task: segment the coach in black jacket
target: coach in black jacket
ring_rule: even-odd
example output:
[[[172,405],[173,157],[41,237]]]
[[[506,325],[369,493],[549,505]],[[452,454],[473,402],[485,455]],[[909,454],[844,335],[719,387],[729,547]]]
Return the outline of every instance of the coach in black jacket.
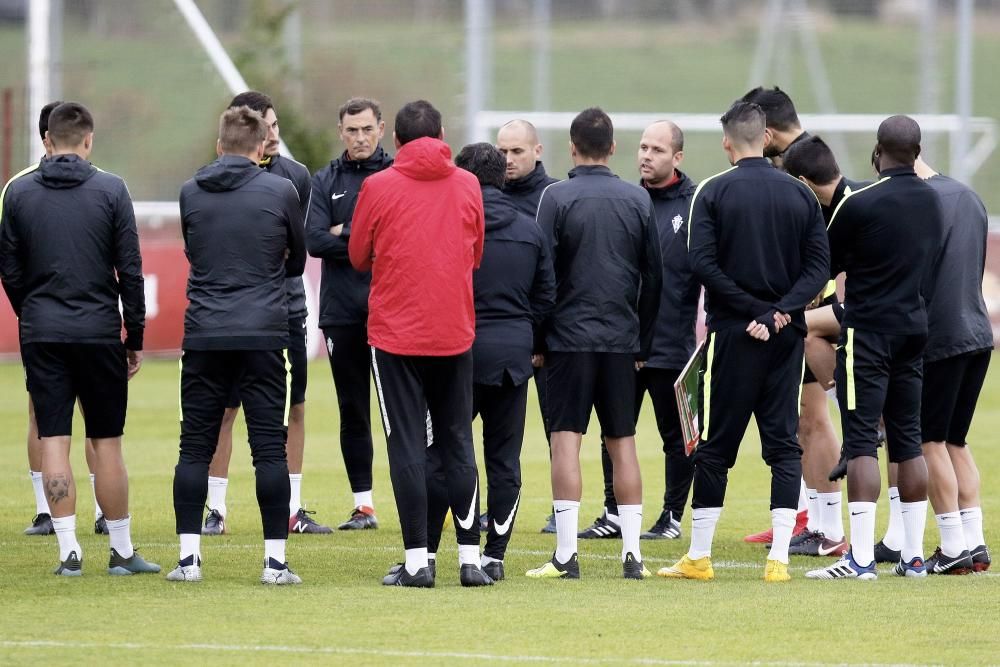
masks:
[[[110,575],[160,571],[134,553],[130,537],[127,482],[120,448],[127,408],[128,381],[141,367],[145,310],[142,265],[132,203],[123,179],[94,167],[88,160],[93,144],[94,120],[84,105],[68,101],[53,109],[48,119],[47,142],[52,151],[33,172],[11,182],[0,198],[0,278],[19,322],[22,362],[36,417],[38,434],[47,453],[43,458],[42,473],[61,556],[56,575],[80,576],[83,554],[75,532],[75,493],[69,456],[74,404],[79,398],[88,438],[92,438],[97,476],[96,496],[108,523],[111,546]],[[126,335],[124,345],[121,337],[123,318]]]
[[[378,102],[365,98],[352,98],[339,108],[339,133],[346,150],[312,177],[313,198],[306,234],[306,242],[310,254],[322,260],[319,325],[323,331],[338,402],[340,421],[340,445],[353,497],[353,510],[349,519],[338,526],[341,530],[378,528],[374,510],[372,475],[373,449],[370,418],[370,351],[367,333],[368,302],[371,273],[355,271],[348,257],[348,244],[355,205],[363,182],[367,177],[391,166],[393,161],[379,144],[384,134],[384,124]]]
[[[773,541],[764,572],[765,581],[787,581],[788,548],[796,518],[801,472],[801,450],[797,442],[798,392],[802,370],[805,306],[814,299],[828,279],[828,246],[819,204],[806,185],[775,168],[764,158],[765,114],[757,104],[738,101],[722,116],[723,146],[733,167],[702,182],[694,196],[689,224],[689,250],[692,269],[705,287],[708,337],[705,367],[701,441],[695,454],[691,549],[676,565],[659,570],[662,576],[703,579],[714,577],[709,559],[715,526],[723,506],[729,470],[735,465],[739,446],[752,415],[756,415],[764,459],[771,469],[771,506]]]
[[[299,583],[298,578],[287,568],[284,547],[288,532],[289,481],[285,448],[286,385],[285,352],[289,339],[285,279],[303,274],[305,259],[304,237],[298,197],[292,182],[258,168],[268,127],[260,115],[245,106],[224,111],[220,121],[219,159],[205,167],[181,188],[180,205],[185,251],[191,264],[187,294],[190,304],[186,310],[181,379],[182,414],[180,452],[174,480],[174,505],[181,544],[180,563],[167,579],[178,581],[200,580],[201,511],[206,499],[208,466],[214,452],[225,405],[233,387],[238,386],[248,428],[265,541],[263,582],[274,584]]]
[[[488,532],[482,562],[483,571],[496,581],[504,578],[503,560],[512,532],[520,495],[520,454],[524,435],[528,382],[532,375],[532,356],[541,350],[536,335],[554,303],[555,284],[551,260],[543,234],[535,221],[518,210],[509,197],[499,190],[504,178],[504,155],[491,144],[479,143],[465,146],[455,159],[456,165],[476,175],[481,183],[485,214],[485,245],[481,266],[473,275],[476,322],[476,335],[473,347],[473,413],[482,417],[484,455],[488,485]],[[443,520],[448,508],[447,482],[434,446],[429,449],[428,480],[429,493],[428,550],[436,553]]]
[[[660,303],[651,352],[645,366],[638,372],[635,414],[637,423],[645,393],[650,395],[665,457],[665,490],[662,511],[650,528],[641,537],[645,539],[680,538],[680,525],[693,477],[693,466],[690,457],[686,455],[673,385],[695,349],[697,310],[701,287],[690,269],[687,244],[688,218],[696,184],[678,168],[683,159],[684,138],[682,130],[674,123],[665,120],[656,122],[646,128],[641,138],[637,155],[642,187],[648,192],[653,203],[663,266],[663,276]],[[618,536],[617,507],[614,495],[612,462],[602,441],[605,500],[605,515],[597,519],[593,526],[581,532],[580,537]]]

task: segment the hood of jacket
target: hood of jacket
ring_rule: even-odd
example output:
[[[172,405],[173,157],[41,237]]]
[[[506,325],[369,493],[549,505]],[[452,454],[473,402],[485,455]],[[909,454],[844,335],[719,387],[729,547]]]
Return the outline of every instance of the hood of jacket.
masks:
[[[223,192],[237,189],[264,172],[255,162],[243,156],[223,155],[216,160],[203,167],[196,172],[194,179],[200,188],[209,192]]]
[[[485,230],[487,234],[510,226],[517,218],[519,212],[509,201],[507,196],[495,187],[487,185],[482,187],[482,194],[485,216]]]
[[[652,199],[657,199],[670,200],[689,195],[693,193],[697,187],[695,183],[685,174],[679,170],[675,170],[678,180],[666,187],[656,188],[650,188],[643,182],[640,183],[645,190],[649,193]]]
[[[534,169],[530,173],[519,179],[507,181],[504,186],[505,191],[515,195],[527,192],[533,192],[550,178],[546,172],[542,161],[536,161]]]
[[[337,158],[331,161],[331,167],[335,170],[353,170],[371,172],[373,173],[384,169],[393,164],[393,157],[387,154],[381,146],[378,146],[374,152],[367,158],[363,160],[353,160],[349,159],[346,150]]]
[[[450,148],[446,143],[439,139],[428,137],[424,137],[410,141],[403,145],[398,151],[392,166],[408,177],[418,180],[426,181],[439,180],[447,177],[457,168],[451,160],[452,156]]]
[[[35,178],[46,187],[56,189],[65,189],[77,187],[99,171],[88,161],[75,154],[65,154],[44,158],[40,163]]]

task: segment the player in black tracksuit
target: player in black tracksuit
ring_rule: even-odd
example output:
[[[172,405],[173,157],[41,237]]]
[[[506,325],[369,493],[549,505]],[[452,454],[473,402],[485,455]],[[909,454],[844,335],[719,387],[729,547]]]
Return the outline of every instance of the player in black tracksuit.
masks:
[[[291,182],[259,168],[267,128],[261,116],[243,106],[225,111],[220,124],[220,158],[203,168],[181,188],[180,204],[185,250],[190,263],[181,375],[181,426],[180,455],[174,477],[174,504],[181,544],[181,561],[168,578],[177,581],[200,580],[200,520],[207,493],[208,466],[214,452],[225,406],[234,386],[239,388],[249,435],[265,541],[264,583],[298,583],[298,578],[287,569],[284,549],[288,533],[289,480],[285,447],[288,400],[285,365],[288,340],[288,304],[284,287],[286,278],[302,275],[305,262],[304,233],[298,196]]]
[[[503,181],[504,156],[491,145],[482,143],[466,146],[456,158],[456,165],[475,174],[481,183],[485,215],[485,242],[482,263],[473,276],[476,317],[476,336],[473,346],[473,414],[482,418],[484,456],[488,489],[488,531],[482,561],[483,569],[494,581],[504,579],[503,558],[512,533],[520,496],[520,456],[525,424],[528,382],[532,375],[532,355],[542,352],[541,325],[554,304],[555,281],[547,244],[535,220],[521,212],[499,188]],[[436,446],[428,448],[428,551],[436,552],[448,507],[447,482]]]
[[[373,450],[370,416],[370,351],[367,332],[368,302],[371,273],[354,271],[348,256],[348,244],[355,205],[363,182],[367,177],[391,166],[393,161],[378,143],[384,128],[378,104],[371,100],[349,100],[340,110],[340,129],[345,151],[312,177],[314,196],[306,233],[306,242],[310,254],[322,260],[319,325],[323,331],[337,397],[340,420],[340,446],[354,500],[352,516],[338,527],[343,530],[377,528],[372,497],[372,472]]]
[[[846,271],[844,328],[837,357],[836,380],[848,468],[851,551],[834,566],[806,574],[814,578],[875,578],[874,557],[875,504],[881,487],[877,458],[877,433],[880,415],[884,418],[889,461],[899,464],[898,485],[903,515],[904,543],[896,573],[907,576],[924,576],[922,541],[926,517],[927,469],[921,451],[920,412],[923,369],[922,357],[927,338],[927,302],[931,295],[943,232],[942,211],[938,195],[914,173],[913,164],[920,151],[920,129],[916,122],[905,116],[892,116],[881,124],[873,160],[880,177],[877,182],[842,199],[830,222],[831,275]]]
[[[722,118],[725,149],[734,167],[701,183],[694,197],[690,219],[689,254],[692,270],[706,288],[707,335],[701,437],[694,458],[692,543],[688,554],[674,566],[660,571],[666,577],[711,578],[711,540],[724,502],[729,468],[733,467],[751,415],[756,416],[764,460],[771,469],[771,509],[774,539],[765,570],[766,581],[787,581],[788,546],[794,525],[801,478],[801,450],[797,442],[798,394],[803,365],[804,309],[828,281],[828,246],[819,205],[813,193],[803,183],[776,169],[763,157],[764,113],[755,103],[736,102]]]
[[[646,391],[650,395],[665,457],[665,490],[662,511],[650,529],[641,535],[645,539],[679,538],[681,521],[693,478],[693,464],[685,452],[673,385],[695,349],[697,310],[701,287],[693,275],[688,260],[687,237],[690,206],[697,185],[677,168],[683,158],[683,134],[676,125],[668,121],[660,121],[648,127],[641,138],[638,156],[642,183],[653,201],[663,264],[663,280],[659,312],[650,357],[637,376],[636,422]],[[608,517],[618,515],[613,486],[613,465],[602,442],[606,516],[599,517],[591,528],[581,532],[580,537],[617,528]]]

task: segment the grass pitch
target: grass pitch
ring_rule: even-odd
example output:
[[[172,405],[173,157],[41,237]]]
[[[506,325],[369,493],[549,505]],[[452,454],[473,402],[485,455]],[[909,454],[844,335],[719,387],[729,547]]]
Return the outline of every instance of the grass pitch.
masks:
[[[489,589],[461,589],[450,527],[444,535],[435,590],[387,589],[378,584],[387,566],[401,558],[401,540],[389,483],[383,436],[375,414],[375,493],[380,530],[291,537],[287,556],[305,584],[276,590],[258,584],[263,547],[247,446],[235,446],[229,490],[229,535],[202,541],[205,581],[197,585],[170,584],[161,575],[118,578],[106,576],[107,540],[89,531],[92,506],[81,439],[74,444],[73,461],[78,483],[78,523],[84,555],[84,578],[71,580],[50,575],[58,554],[54,537],[30,538],[20,534],[34,513],[24,448],[25,403],[20,365],[0,364],[2,451],[7,464],[0,473],[0,664],[132,662],[147,664],[203,663],[224,664],[276,663],[376,665],[505,664],[665,665],[806,664],[995,664],[1000,662],[1000,579],[997,574],[905,580],[883,571],[878,582],[816,582],[803,579],[803,572],[827,560],[792,557],[793,580],[784,586],[763,584],[764,549],[741,542],[742,535],[768,525],[768,481],[755,433],[749,434],[731,482],[714,549],[716,580],[708,583],[664,580],[622,581],[618,541],[580,541],[582,581],[529,581],[522,574],[550,557],[555,538],[537,533],[549,508],[548,458],[534,400],[530,404],[524,453],[522,502],[506,564],[509,579]],[[125,453],[130,473],[134,540],[145,556],[169,569],[178,557],[170,489],[178,439],[176,362],[149,361],[133,382]],[[311,365],[303,498],[322,523],[337,523],[345,518],[352,503],[339,450],[335,400],[325,360]],[[994,435],[1000,428],[1000,371],[994,363],[970,437],[982,472],[987,541],[1000,546],[999,455]],[[648,403],[637,434],[645,484],[645,524],[651,523],[662,496],[662,456]],[[600,462],[594,433],[585,438],[583,524],[600,512]],[[643,542],[643,556],[652,571],[677,559],[688,547],[689,518],[685,517],[682,540]],[[930,554],[938,535],[930,517],[925,547]],[[884,529],[887,511],[884,499],[879,508],[879,531]],[[239,423],[235,442],[245,442],[245,431]]]

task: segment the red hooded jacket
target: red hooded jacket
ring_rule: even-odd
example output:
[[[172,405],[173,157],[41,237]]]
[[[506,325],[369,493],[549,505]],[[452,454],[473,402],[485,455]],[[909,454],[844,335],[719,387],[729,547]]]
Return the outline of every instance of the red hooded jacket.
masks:
[[[479,266],[483,251],[485,223],[481,189],[475,176],[453,165],[449,146],[439,139],[421,138],[404,144],[398,151],[393,166],[364,180],[354,213],[348,249],[351,263],[358,271],[372,270],[368,323],[369,343],[382,351],[405,356],[454,356],[470,349],[475,335],[475,317],[471,271]]]

